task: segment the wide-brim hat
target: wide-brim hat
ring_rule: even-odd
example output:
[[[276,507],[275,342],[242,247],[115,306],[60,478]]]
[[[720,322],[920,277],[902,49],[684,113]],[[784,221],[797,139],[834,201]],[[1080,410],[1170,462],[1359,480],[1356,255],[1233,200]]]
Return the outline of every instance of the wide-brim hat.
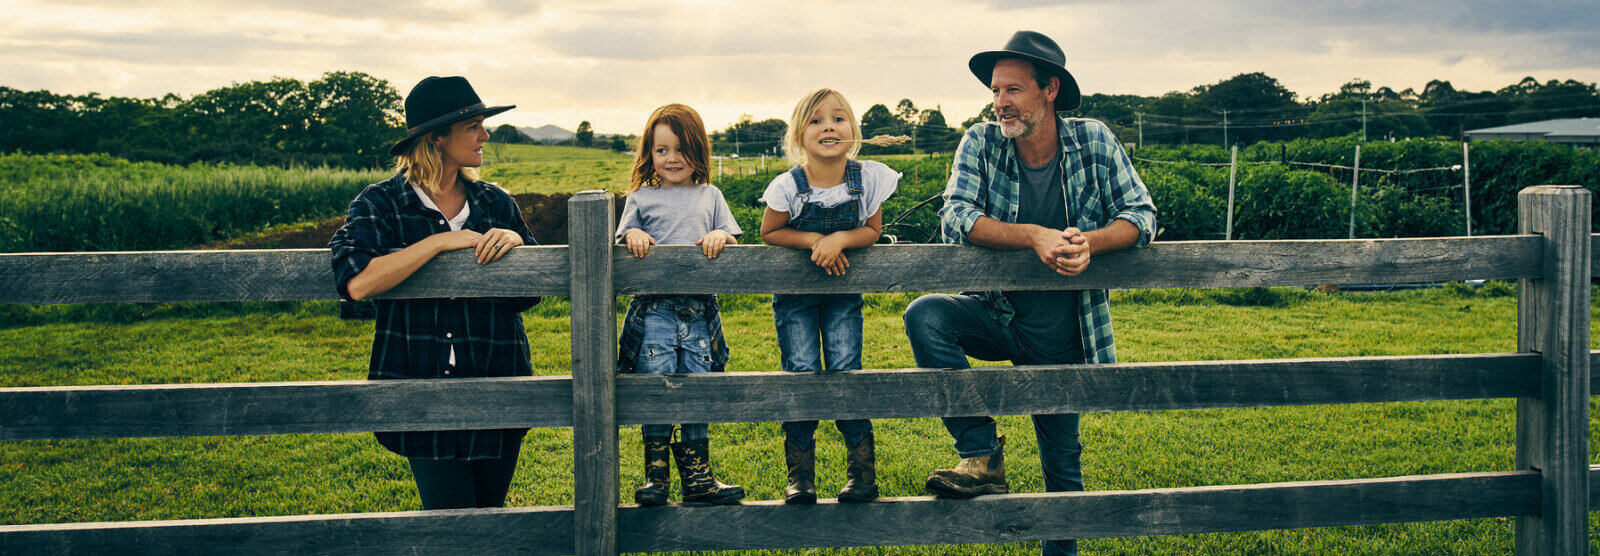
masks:
[[[1055,111],[1069,111],[1078,108],[1082,102],[1078,85],[1072,75],[1066,70],[1064,53],[1055,42],[1043,34],[1032,31],[1017,31],[1006,43],[1002,49],[977,53],[969,61],[969,69],[986,87],[990,85],[995,62],[1004,58],[1019,58],[1034,62],[1035,67],[1059,78],[1060,89],[1055,100]]]
[[[513,109],[515,105],[489,107],[485,105],[465,78],[458,76],[445,77],[429,76],[418,83],[405,98],[404,103],[407,128],[407,136],[390,148],[390,154],[397,156],[406,151],[413,140],[420,136],[462,120],[478,116],[488,117]]]

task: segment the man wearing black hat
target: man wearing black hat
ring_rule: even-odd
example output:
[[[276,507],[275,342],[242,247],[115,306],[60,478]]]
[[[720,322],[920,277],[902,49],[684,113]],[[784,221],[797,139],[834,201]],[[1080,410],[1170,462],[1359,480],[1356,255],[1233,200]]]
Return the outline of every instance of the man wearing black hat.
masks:
[[[1019,31],[1001,49],[973,55],[968,67],[993,93],[996,121],[980,123],[968,129],[956,155],[940,215],[945,242],[1009,250],[1033,249],[1043,264],[1064,276],[1075,276],[1088,267],[1092,255],[1147,245],[1155,232],[1155,206],[1125,152],[1105,124],[1091,119],[1062,119],[1055,112],[1074,110],[1081,104],[1077,83],[1064,66],[1064,54],[1054,41],[1034,31]],[[917,366],[927,368],[966,368],[968,355],[986,360],[1009,360],[1018,365],[1115,363],[1107,292],[1103,290],[1076,291],[992,292],[918,297],[903,316]],[[957,467],[934,471],[925,486],[937,496],[959,498],[1010,492],[1004,470],[1004,440],[990,416],[944,418],[961,459]],[[1083,490],[1077,414],[1033,416],[1047,492]],[[1044,554],[1076,554],[1075,541],[1044,541]]]

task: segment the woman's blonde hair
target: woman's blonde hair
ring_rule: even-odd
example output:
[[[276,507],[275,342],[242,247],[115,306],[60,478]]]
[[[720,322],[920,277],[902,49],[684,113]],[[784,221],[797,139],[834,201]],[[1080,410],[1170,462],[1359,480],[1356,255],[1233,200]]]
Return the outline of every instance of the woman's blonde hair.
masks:
[[[437,184],[443,173],[442,151],[432,140],[447,137],[453,131],[454,123],[439,130],[424,135],[414,140],[408,149],[396,158],[395,170],[405,173],[408,182],[417,185],[430,194],[437,194]],[[463,167],[459,169],[459,176],[469,181],[479,181],[478,168]]]
[[[675,103],[660,107],[651,114],[640,137],[627,192],[631,193],[646,185],[659,185],[660,177],[656,173],[652,162],[655,128],[659,124],[666,124],[678,138],[684,159],[691,170],[691,180],[693,184],[709,183],[710,141],[700,115],[692,108],[682,104]]]
[[[784,152],[789,160],[801,166],[808,161],[808,155],[802,143],[802,136],[811,116],[825,100],[831,97],[837,98],[843,109],[851,127],[851,135],[854,140],[845,156],[852,158],[858,154],[863,138],[863,133],[850,104],[838,91],[828,88],[819,88],[805,95],[796,106],[789,122],[783,143]]]

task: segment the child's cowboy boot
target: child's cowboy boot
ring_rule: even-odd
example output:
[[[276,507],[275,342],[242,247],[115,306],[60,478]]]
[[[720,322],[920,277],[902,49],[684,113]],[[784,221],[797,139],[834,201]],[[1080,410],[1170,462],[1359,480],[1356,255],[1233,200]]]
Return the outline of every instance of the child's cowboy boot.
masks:
[[[996,453],[990,456],[963,458],[955,468],[937,470],[927,479],[926,488],[937,496],[951,498],[970,498],[985,494],[1004,494],[1009,492],[1004,470],[1003,446],[1005,437],[1000,436]]]
[[[671,447],[679,471],[683,489],[683,500],[685,504],[727,505],[736,503],[746,495],[741,485],[727,485],[719,482],[710,468],[709,439],[699,439],[672,443]]]
[[[659,506],[667,503],[670,477],[669,450],[670,437],[645,437],[644,442],[644,484],[635,491],[635,502],[645,506]]]
[[[784,443],[785,461],[788,472],[788,485],[784,492],[784,499],[786,504],[815,504],[817,499],[814,483],[815,461],[815,444],[811,449],[802,451],[786,439]]]
[[[870,432],[855,446],[851,447],[847,446],[847,482],[838,495],[838,500],[842,502],[869,502],[876,499],[879,493],[876,483],[874,436]]]

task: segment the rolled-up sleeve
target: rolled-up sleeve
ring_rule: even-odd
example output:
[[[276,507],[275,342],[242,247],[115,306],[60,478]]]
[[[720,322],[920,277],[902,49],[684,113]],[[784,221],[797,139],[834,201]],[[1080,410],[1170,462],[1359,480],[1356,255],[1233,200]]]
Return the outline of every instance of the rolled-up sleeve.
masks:
[[[982,185],[987,179],[985,166],[980,155],[983,151],[985,141],[976,129],[969,129],[961,141],[954,158],[950,177],[943,195],[944,205],[940,210],[941,230],[946,243],[969,244],[968,235],[978,218],[985,215],[986,202],[981,195]]]
[[[1115,210],[1112,219],[1127,220],[1140,231],[1133,248],[1145,248],[1155,236],[1157,211],[1149,191],[1133,166],[1130,158],[1109,128],[1102,123],[1092,120],[1093,144],[1105,147],[1104,159],[1110,161],[1107,178],[1112,206]]]
[[[351,299],[348,289],[349,281],[364,270],[372,259],[383,254],[383,223],[379,220],[377,208],[374,203],[375,187],[368,187],[350,204],[344,225],[336,231],[329,243],[332,255],[331,262],[338,294],[345,299]]]

